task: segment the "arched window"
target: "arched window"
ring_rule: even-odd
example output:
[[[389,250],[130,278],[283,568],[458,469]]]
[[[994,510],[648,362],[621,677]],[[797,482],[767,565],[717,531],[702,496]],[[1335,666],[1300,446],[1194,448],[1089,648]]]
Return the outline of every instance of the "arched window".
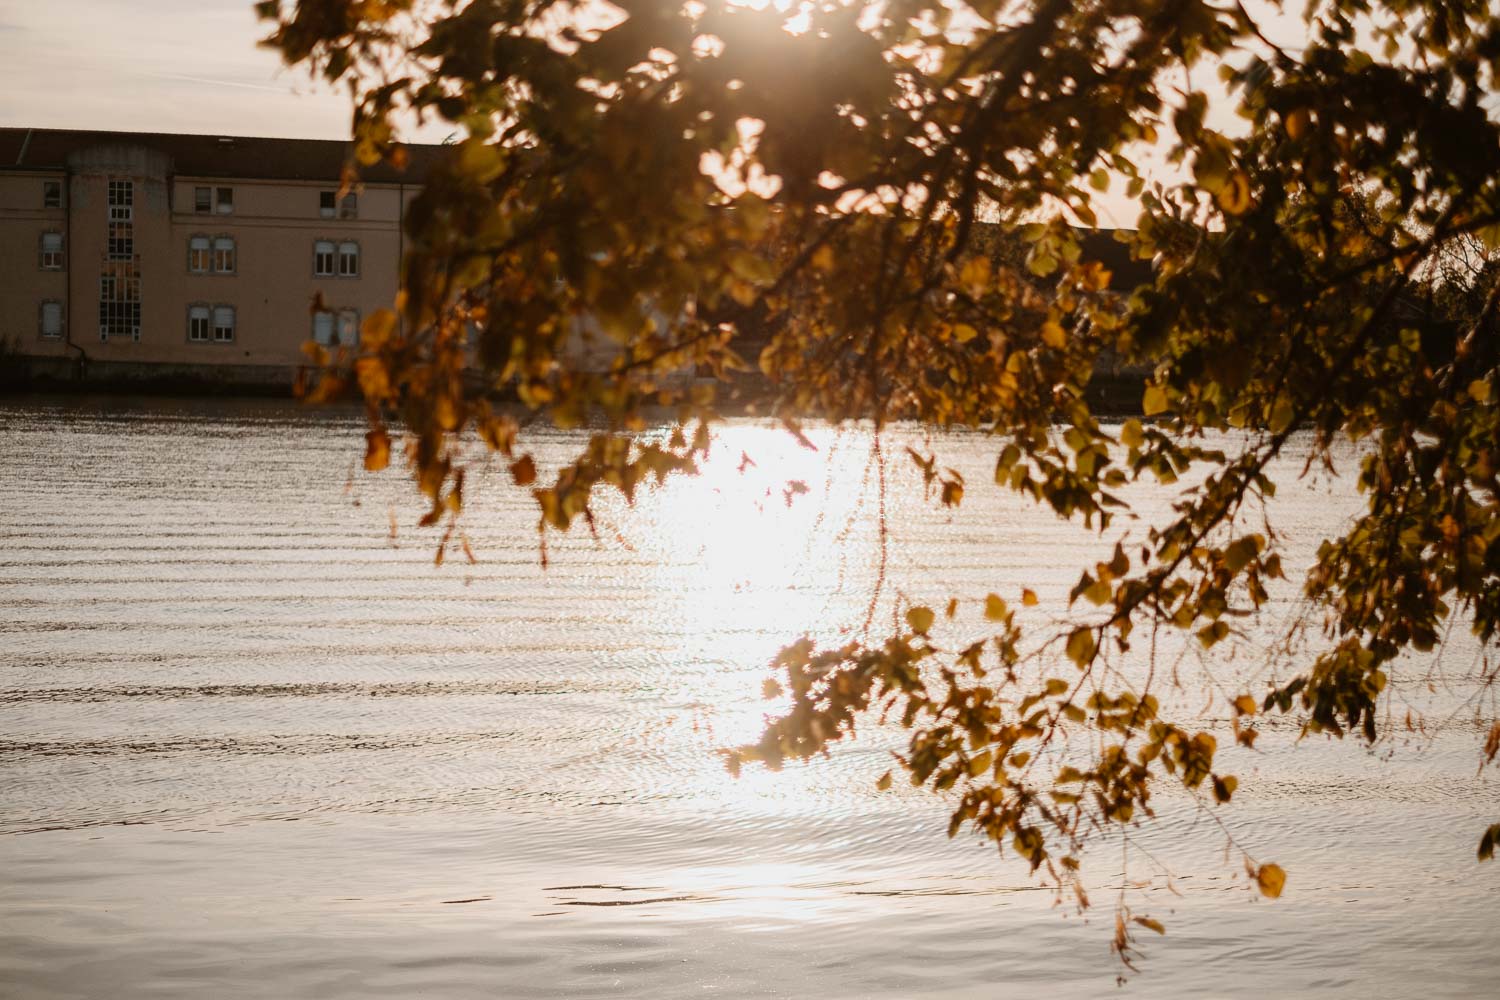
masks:
[[[333,311],[325,310],[318,310],[313,313],[313,339],[316,344],[327,346],[333,344],[335,324]]]
[[[193,235],[189,241],[189,272],[194,273],[208,273],[211,267],[211,242],[209,237],[205,235]]]
[[[319,240],[314,242],[314,276],[334,276],[336,267],[336,250],[333,241]]]
[[[45,232],[41,235],[40,248],[40,268],[46,270],[61,270],[63,266],[63,234],[59,232]]]
[[[215,238],[213,242],[213,266],[215,273],[225,274],[234,272],[236,268],[236,255],[235,242],[232,237],[222,236]]]
[[[214,306],[213,313],[213,338],[215,342],[220,343],[232,342],[235,338],[236,317],[234,307],[226,305]]]
[[[188,313],[188,338],[190,342],[199,343],[207,343],[211,340],[210,325],[210,309],[208,305],[199,304],[189,306]]]
[[[63,315],[61,302],[56,300],[46,300],[41,304],[40,315],[40,337],[47,339],[59,339],[62,335],[62,319]]]
[[[358,346],[359,338],[360,319],[358,310],[350,309],[344,309],[338,313],[338,345],[348,347]]]

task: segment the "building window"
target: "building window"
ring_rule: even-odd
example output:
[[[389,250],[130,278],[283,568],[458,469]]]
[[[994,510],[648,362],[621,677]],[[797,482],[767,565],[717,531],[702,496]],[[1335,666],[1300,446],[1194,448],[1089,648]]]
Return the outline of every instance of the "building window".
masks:
[[[319,345],[328,346],[333,344],[335,326],[333,312],[326,310],[316,310],[313,314],[313,341]]]
[[[133,182],[128,180],[109,180],[107,188],[108,225],[106,253],[109,260],[129,260],[133,255]]]
[[[330,241],[319,240],[314,243],[314,276],[333,276],[335,272],[335,244]]]
[[[216,209],[219,214],[232,214],[234,209],[233,189],[229,187],[220,187],[216,189]]]
[[[139,275],[134,266],[128,263],[107,263],[105,272],[100,277],[99,316],[100,341],[107,341],[114,337],[129,337],[134,341],[139,341],[141,310]]]
[[[343,309],[338,314],[337,341],[340,346],[349,347],[357,346],[359,341],[360,316],[358,311],[353,309]]]
[[[109,231],[107,251],[110,260],[124,260],[133,257],[133,226],[129,223],[111,223]]]
[[[340,277],[357,277],[359,273],[359,245],[352,241],[346,241],[339,244],[338,253],[338,272]]]
[[[63,234],[59,232],[45,232],[41,235],[40,246],[39,265],[42,270],[62,270],[64,265],[63,258]]]
[[[206,305],[196,304],[188,307],[188,338],[190,342],[201,343],[207,343],[210,339],[210,308]]]
[[[43,208],[60,208],[62,204],[62,196],[61,181],[43,181]]]
[[[236,250],[233,238],[220,236],[213,239],[213,268],[215,273],[226,274],[234,273],[236,269]]]
[[[40,314],[40,336],[45,339],[59,339],[62,335],[62,323],[63,319],[62,304],[59,300],[46,300],[41,303]]]
[[[351,192],[340,199],[336,191],[324,190],[319,192],[319,213],[322,218],[332,218],[337,217],[347,219],[357,218],[358,200],[356,194]]]
[[[128,180],[109,180],[107,189],[108,207],[108,218],[110,222],[123,222],[127,223],[133,221],[133,182]]]
[[[224,305],[214,306],[213,313],[213,338],[216,343],[224,343],[233,342],[235,335],[235,307]]]
[[[211,212],[212,206],[212,192],[209,186],[194,186],[194,213],[207,214]]]
[[[205,235],[193,235],[189,241],[189,272],[199,274],[208,273],[211,267],[211,242],[209,237]]]

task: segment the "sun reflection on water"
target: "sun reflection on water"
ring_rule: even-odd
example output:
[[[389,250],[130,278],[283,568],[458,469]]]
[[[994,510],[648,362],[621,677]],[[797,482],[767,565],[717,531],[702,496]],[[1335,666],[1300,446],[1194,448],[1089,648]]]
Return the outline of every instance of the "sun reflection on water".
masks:
[[[770,662],[780,648],[805,633],[826,642],[845,638],[862,623],[874,587],[878,550],[869,431],[825,428],[810,435],[814,451],[777,426],[732,424],[720,429],[699,476],[676,478],[640,496],[623,533],[642,555],[652,591],[650,608],[663,624],[662,685],[680,690],[691,703],[692,738],[704,752],[754,741],[780,704],[762,697]],[[781,812],[818,808],[813,776],[748,770],[737,782],[715,767],[694,794],[734,809]]]

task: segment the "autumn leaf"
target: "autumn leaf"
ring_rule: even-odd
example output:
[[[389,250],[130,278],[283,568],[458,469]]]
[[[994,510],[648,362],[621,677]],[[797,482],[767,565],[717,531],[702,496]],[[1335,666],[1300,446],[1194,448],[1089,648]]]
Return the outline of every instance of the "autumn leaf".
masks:
[[[390,440],[388,434],[382,429],[378,428],[370,431],[365,435],[367,444],[364,460],[364,467],[367,471],[376,472],[383,470],[389,464],[390,446]]]
[[[1094,634],[1092,628],[1080,628],[1073,631],[1067,641],[1066,648],[1068,657],[1081,669],[1092,659],[1096,648]]]
[[[511,464],[510,469],[513,480],[517,486],[527,486],[536,481],[536,469],[534,461],[530,455],[524,455],[519,459]]]
[[[1255,878],[1261,894],[1272,899],[1278,898],[1282,893],[1286,880],[1286,874],[1280,866],[1273,863],[1267,863],[1256,869]]]
[[[916,633],[926,635],[930,630],[936,617],[930,608],[918,606],[909,609],[906,613],[906,620],[911,629]]]

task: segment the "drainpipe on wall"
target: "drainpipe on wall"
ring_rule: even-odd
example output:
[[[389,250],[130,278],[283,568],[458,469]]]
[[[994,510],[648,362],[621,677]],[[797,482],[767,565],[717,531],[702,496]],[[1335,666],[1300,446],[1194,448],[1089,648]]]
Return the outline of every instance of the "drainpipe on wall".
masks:
[[[65,218],[64,264],[65,268],[65,304],[63,322],[65,348],[78,351],[78,355],[74,360],[73,378],[80,380],[84,378],[89,358],[81,346],[73,342],[72,335],[75,309],[72,294],[74,236],[72,230],[74,192],[71,188],[72,167],[64,164],[63,203]]]

